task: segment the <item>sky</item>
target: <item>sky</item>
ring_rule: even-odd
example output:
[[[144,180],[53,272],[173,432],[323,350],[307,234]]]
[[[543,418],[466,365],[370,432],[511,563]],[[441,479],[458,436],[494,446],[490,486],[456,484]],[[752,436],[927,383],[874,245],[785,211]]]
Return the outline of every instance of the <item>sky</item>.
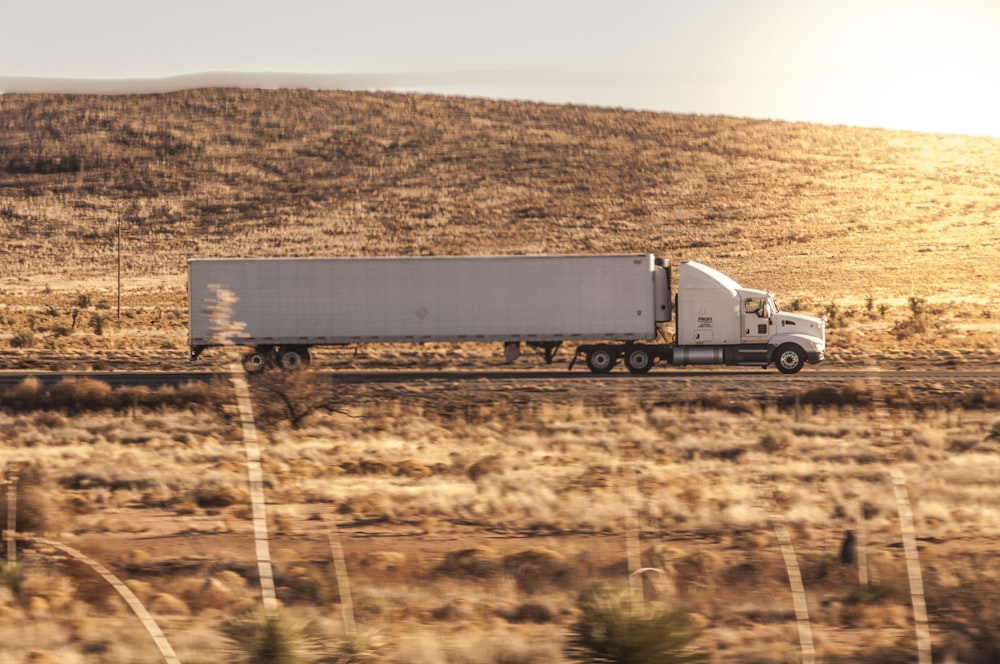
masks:
[[[1000,137],[1000,0],[529,0],[201,0],[0,0],[0,91],[17,91],[29,79],[157,79],[210,72],[316,74],[335,75],[325,86],[382,89],[729,116],[993,136]],[[54,92],[69,84],[64,80],[46,83]]]

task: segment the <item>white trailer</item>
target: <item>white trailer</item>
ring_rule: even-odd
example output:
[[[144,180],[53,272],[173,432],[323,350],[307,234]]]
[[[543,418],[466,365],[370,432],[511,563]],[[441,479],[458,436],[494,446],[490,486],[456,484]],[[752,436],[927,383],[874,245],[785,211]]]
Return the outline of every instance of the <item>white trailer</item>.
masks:
[[[377,258],[200,259],[189,261],[190,343],[192,361],[208,347],[230,343],[251,347],[243,359],[247,371],[261,371],[271,363],[292,370],[309,361],[311,346],[374,343],[462,342],[503,342],[506,359],[513,361],[519,355],[521,342],[541,350],[550,364],[563,342],[578,343],[570,368],[581,355],[593,373],[606,373],[622,360],[630,372],[645,373],[656,363],[776,366],[785,373],[795,373],[807,362],[821,362],[825,348],[824,320],[779,312],[770,293],[745,289],[715,270],[691,261],[682,262],[674,315],[669,262],[647,254],[624,255]],[[656,343],[669,335],[669,321],[675,321],[673,342]]]
[[[199,259],[189,261],[190,343],[194,359],[207,347],[227,342],[255,348],[244,358],[248,370],[260,370],[269,360],[291,369],[308,360],[311,346],[373,343],[503,341],[508,358],[514,357],[521,341],[544,350],[548,362],[564,341],[611,340],[624,342],[655,339],[657,323],[670,320],[671,306],[667,269],[650,254],[641,255],[376,258]],[[232,294],[226,322],[240,327],[228,340],[219,336],[219,292]]]

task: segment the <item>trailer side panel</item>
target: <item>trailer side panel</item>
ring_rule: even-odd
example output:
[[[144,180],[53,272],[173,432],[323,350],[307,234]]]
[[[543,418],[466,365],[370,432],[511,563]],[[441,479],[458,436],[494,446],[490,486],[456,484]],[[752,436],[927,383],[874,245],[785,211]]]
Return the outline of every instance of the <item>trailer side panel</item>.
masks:
[[[243,326],[234,342],[242,344],[348,344],[365,342],[478,341],[648,340],[655,338],[656,306],[652,254],[596,256],[537,256],[400,258],[195,259],[189,262],[190,338],[192,347],[219,344],[210,310],[218,301],[217,286],[236,296],[227,319]]]

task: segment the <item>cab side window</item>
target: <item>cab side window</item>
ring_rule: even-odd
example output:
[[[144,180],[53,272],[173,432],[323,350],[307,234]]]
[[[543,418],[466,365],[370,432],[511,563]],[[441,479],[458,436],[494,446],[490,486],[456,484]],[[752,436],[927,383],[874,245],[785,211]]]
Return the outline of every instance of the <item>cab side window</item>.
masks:
[[[744,312],[747,314],[755,314],[761,318],[766,318],[767,316],[766,300],[762,298],[746,298],[744,305]]]

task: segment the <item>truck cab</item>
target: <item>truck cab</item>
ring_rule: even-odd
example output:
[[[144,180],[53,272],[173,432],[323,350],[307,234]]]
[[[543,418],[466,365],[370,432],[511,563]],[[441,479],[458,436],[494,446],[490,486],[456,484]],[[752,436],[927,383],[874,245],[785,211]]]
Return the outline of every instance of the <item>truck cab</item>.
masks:
[[[677,294],[676,342],[671,363],[676,365],[697,364],[718,364],[766,367],[773,363],[782,373],[796,373],[807,363],[817,363],[825,358],[825,321],[819,318],[779,311],[772,293],[742,287],[728,276],[695,261],[682,261]]]

